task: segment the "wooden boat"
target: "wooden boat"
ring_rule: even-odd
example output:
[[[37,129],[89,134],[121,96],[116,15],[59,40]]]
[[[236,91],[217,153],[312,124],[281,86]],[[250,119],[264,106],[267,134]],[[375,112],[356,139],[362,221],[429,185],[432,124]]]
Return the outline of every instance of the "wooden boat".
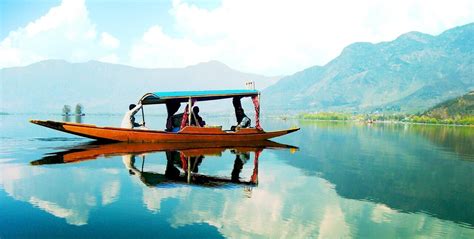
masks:
[[[183,120],[186,124],[181,126],[178,132],[171,132],[163,130],[154,130],[130,129],[115,127],[100,127],[95,125],[52,121],[48,120],[30,120],[30,122],[39,125],[72,134],[98,140],[130,142],[150,142],[154,143],[163,142],[208,142],[231,141],[260,141],[288,134],[300,130],[297,128],[275,131],[265,131],[261,128],[259,120],[259,111],[260,107],[259,102],[260,92],[255,90],[221,90],[219,91],[195,91],[173,92],[158,92],[145,94],[138,102],[143,105],[166,104],[168,115],[167,122],[177,111],[181,103],[188,102],[184,113]],[[203,127],[191,125],[192,107],[195,101],[203,101],[216,100],[230,98],[238,98],[240,103],[241,97],[251,97],[254,103],[256,112],[255,127],[251,128],[241,128],[234,131],[227,130],[223,130],[219,127]],[[177,104],[176,110],[169,110]],[[143,124],[145,118],[142,107]]]

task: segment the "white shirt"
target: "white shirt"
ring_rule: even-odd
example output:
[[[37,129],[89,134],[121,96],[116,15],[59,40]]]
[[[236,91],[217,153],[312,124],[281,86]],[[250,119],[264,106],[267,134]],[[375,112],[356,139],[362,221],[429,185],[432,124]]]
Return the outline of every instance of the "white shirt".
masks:
[[[133,127],[134,116],[142,106],[143,105],[139,104],[137,105],[131,110],[130,110],[127,112],[125,114],[122,120],[121,127],[121,128],[125,128],[132,129]]]

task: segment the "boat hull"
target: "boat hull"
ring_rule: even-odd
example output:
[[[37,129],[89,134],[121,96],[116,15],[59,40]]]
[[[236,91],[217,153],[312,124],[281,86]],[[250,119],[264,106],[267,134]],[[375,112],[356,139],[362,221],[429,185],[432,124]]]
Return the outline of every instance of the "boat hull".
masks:
[[[224,131],[219,128],[214,128],[187,126],[177,133],[152,130],[128,129],[112,127],[98,127],[94,125],[52,121],[46,120],[30,120],[30,122],[39,125],[72,134],[98,140],[126,142],[160,143],[167,142],[214,142],[219,141],[223,142],[242,141],[258,141],[265,140],[284,135],[297,131],[299,128],[267,132],[253,128],[241,129],[237,131]]]

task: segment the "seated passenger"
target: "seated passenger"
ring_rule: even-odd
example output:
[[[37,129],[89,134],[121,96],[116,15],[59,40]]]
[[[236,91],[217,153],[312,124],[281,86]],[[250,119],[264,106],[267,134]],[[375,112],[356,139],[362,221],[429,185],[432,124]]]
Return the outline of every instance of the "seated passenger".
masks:
[[[199,107],[197,106],[193,106],[192,108],[191,125],[195,126],[204,127],[205,125],[205,121],[203,121],[202,117],[199,116]]]
[[[164,129],[168,132],[175,132],[179,131],[180,123],[181,125],[182,116],[184,114],[176,115],[174,114],[179,110],[180,106],[180,102],[175,100],[171,100],[167,102],[166,103],[167,114],[166,129]],[[179,119],[176,118],[180,116],[181,116]],[[178,127],[178,129],[177,130],[174,128]],[[179,121],[178,123],[176,122]]]
[[[180,129],[181,124],[183,116],[183,113],[181,113],[179,114],[173,115],[171,118],[171,125],[169,131],[174,132],[178,132]]]

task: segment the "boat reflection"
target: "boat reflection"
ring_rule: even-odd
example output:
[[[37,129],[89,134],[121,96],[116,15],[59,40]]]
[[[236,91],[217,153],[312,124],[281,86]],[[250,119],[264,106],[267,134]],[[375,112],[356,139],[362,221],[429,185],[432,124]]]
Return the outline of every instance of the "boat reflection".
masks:
[[[122,155],[124,163],[129,170],[130,174],[138,176],[142,182],[148,186],[164,186],[169,184],[182,183],[192,184],[210,187],[222,186],[228,184],[237,184],[253,186],[258,184],[258,153],[255,153],[253,173],[249,180],[240,180],[240,173],[244,165],[250,157],[250,153],[233,151],[236,157],[234,163],[234,167],[230,177],[205,175],[199,173],[199,167],[207,155],[203,151],[198,151],[197,154],[175,151],[166,151],[166,157],[167,161],[166,168],[164,173],[151,172],[145,170],[145,156],[142,157],[141,169],[138,169],[135,165],[135,159],[138,155]]]
[[[122,156],[123,163],[131,175],[136,175],[146,186],[162,186],[172,184],[192,184],[207,187],[214,187],[223,186],[229,184],[237,184],[249,186],[254,186],[258,184],[258,159],[260,154],[265,148],[278,149],[288,149],[292,151],[299,150],[294,146],[281,144],[271,141],[257,141],[253,142],[189,143],[132,144],[134,143],[125,143],[99,144],[95,142],[77,146],[61,151],[52,153],[47,155],[41,159],[32,161],[30,165],[62,164],[67,163],[76,163],[84,161],[97,159],[99,157]],[[208,156],[220,155],[228,149],[235,157],[231,175],[227,176],[216,176],[203,174],[199,172],[199,167],[207,155]],[[156,152],[165,152],[167,161],[165,172],[159,172],[147,171],[145,165],[147,155]],[[254,155],[252,175],[246,180],[241,179],[240,174],[244,166],[250,159],[251,153]],[[141,159],[141,164],[137,167],[137,159]]]

